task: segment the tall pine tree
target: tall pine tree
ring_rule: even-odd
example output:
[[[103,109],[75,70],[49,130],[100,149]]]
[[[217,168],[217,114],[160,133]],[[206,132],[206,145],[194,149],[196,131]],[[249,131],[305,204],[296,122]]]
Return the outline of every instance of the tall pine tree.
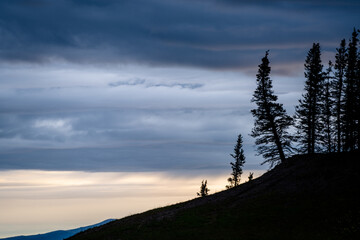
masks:
[[[243,144],[242,136],[243,135],[239,134],[237,140],[237,142],[234,148],[234,154],[230,154],[231,157],[234,158],[234,162],[231,162],[232,173],[230,178],[228,178],[229,185],[226,186],[226,188],[237,187],[240,183],[241,177],[242,172],[243,174],[242,168],[245,162],[245,158],[243,148],[242,150]]]
[[[322,106],[322,99],[324,78],[323,67],[321,63],[321,52],[319,43],[314,43],[312,48],[309,51],[304,65],[305,67],[305,76],[306,80],[305,85],[305,94],[302,95],[303,99],[299,100],[299,104],[296,108],[295,119],[296,119],[295,126],[297,129],[297,140],[300,146],[299,151],[305,153],[314,153],[319,150],[320,150],[319,143],[321,139],[321,133],[323,129],[323,125],[321,120]]]
[[[333,84],[332,81],[334,77],[332,75],[332,71],[333,65],[331,61],[329,61],[329,66],[325,74],[325,78],[322,99],[322,107],[321,120],[324,126],[323,131],[321,135],[321,141],[323,148],[325,152],[333,152],[335,147],[334,134],[335,125],[334,122],[334,100],[331,93],[333,92],[332,88]]]
[[[347,62],[346,73],[345,86],[346,86],[345,90],[344,105],[345,103],[344,114],[344,130],[345,140],[344,149],[345,151],[354,150],[357,144],[358,135],[357,130],[358,130],[357,121],[357,116],[359,111],[360,110],[356,108],[359,107],[358,100],[359,100],[357,86],[359,86],[357,77],[358,75],[357,71],[358,61],[358,51],[357,47],[358,41],[358,34],[354,28],[351,39],[349,42]]]
[[[259,154],[263,155],[265,159],[264,163],[270,163],[272,166],[280,161],[283,162],[286,160],[286,155],[292,151],[291,140],[292,142],[292,136],[288,133],[288,129],[292,124],[292,118],[287,115],[283,105],[277,102],[278,97],[274,93],[272,87],[272,81],[270,78],[270,73],[271,69],[269,65],[268,55],[268,51],[267,51],[264,58],[262,58],[262,62],[259,66],[258,72],[256,76],[257,87],[254,93],[251,101],[256,103],[257,108],[252,110],[251,111],[255,119],[254,127],[251,136],[256,138],[255,144],[258,145],[257,149]]]
[[[333,83],[333,96],[335,107],[334,111],[335,119],[336,144],[336,148],[337,152],[341,152],[343,147],[343,128],[344,108],[344,87],[345,73],[347,62],[347,53],[346,42],[344,38],[340,43],[340,47],[336,49],[335,61],[334,70],[335,68]]]
[[[360,149],[360,42],[359,37],[360,29],[358,29],[358,45],[359,45],[357,58],[356,75],[356,104],[355,108],[356,110],[357,128],[357,149]]]

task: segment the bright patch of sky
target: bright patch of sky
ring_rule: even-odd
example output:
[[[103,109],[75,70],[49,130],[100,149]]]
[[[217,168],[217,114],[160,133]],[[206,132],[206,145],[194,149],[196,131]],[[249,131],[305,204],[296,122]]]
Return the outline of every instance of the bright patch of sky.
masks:
[[[229,175],[225,172],[213,172],[209,175],[208,171],[196,171],[185,174],[180,172],[139,172],[135,173],[125,172],[86,172],[64,171],[18,170],[0,171],[0,238],[21,234],[30,235],[62,229],[70,229],[96,223],[109,218],[121,218],[129,215],[195,198],[203,179],[208,179],[208,185],[212,193],[224,190],[227,184],[226,180]],[[263,171],[253,170],[255,178],[261,175]],[[242,180],[246,182],[249,171],[245,171]]]

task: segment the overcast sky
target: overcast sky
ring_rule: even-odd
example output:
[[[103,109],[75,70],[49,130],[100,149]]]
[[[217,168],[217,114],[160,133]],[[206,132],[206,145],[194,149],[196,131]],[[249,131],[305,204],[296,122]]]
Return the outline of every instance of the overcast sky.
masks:
[[[334,58],[334,53],[343,38],[348,39],[354,27],[360,28],[360,1],[321,0],[317,1],[303,0],[286,1],[274,0],[243,1],[227,0],[121,0],[0,0],[0,170],[4,173],[17,170],[35,171],[108,172],[171,172],[179,176],[196,176],[199,171],[211,175],[230,173],[230,155],[239,133],[243,134],[247,170],[265,170],[268,166],[259,166],[263,159],[255,155],[254,140],[248,136],[254,123],[250,111],[254,106],[250,101],[254,90],[257,68],[266,50],[270,50],[270,61],[275,92],[290,114],[294,113],[294,107],[302,93],[304,81],[303,66],[306,55],[314,41],[321,44],[323,63]],[[0,194],[6,195],[9,186],[14,183],[0,176]]]
[[[303,64],[306,54],[313,42],[321,42],[323,58],[330,59],[342,38],[348,38],[359,20],[360,3],[356,1],[182,1],[147,0],[143,1],[81,0],[5,0],[0,3],[0,169],[88,170],[93,171],[121,170],[126,171],[207,168],[218,168],[226,165],[228,155],[239,133],[244,134],[246,153],[251,163],[257,164],[263,160],[254,157],[253,140],[248,137],[253,121],[248,111],[254,106],[249,103],[254,89],[256,69],[265,51],[269,49],[275,91],[291,113],[301,93],[303,84]]]

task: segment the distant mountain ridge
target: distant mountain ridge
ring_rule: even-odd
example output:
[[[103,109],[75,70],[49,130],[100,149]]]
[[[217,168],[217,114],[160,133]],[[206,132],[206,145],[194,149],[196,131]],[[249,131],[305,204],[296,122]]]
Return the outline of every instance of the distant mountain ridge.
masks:
[[[245,240],[320,240],[359,239],[360,229],[360,151],[323,154],[295,155],[258,178],[236,187],[204,197],[126,217],[72,236],[68,240],[160,240],[185,240],[197,239],[216,240],[240,239]]]
[[[34,235],[24,236],[19,236],[4,238],[0,238],[0,240],[62,240],[66,238],[68,238],[76,234],[86,230],[106,224],[112,221],[114,221],[114,219],[109,219],[93,225],[92,225],[69,230],[60,230],[54,231],[47,233]]]

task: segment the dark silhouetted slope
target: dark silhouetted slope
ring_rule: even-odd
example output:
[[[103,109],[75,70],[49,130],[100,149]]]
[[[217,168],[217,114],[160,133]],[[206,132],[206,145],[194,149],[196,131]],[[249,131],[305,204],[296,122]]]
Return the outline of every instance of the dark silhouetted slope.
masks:
[[[347,153],[321,154],[294,156],[257,179],[228,190],[205,197],[127,217],[81,233],[69,238],[73,240],[97,240],[158,239],[214,239],[218,240],[223,239],[277,239],[297,239],[301,240],[318,239],[356,239],[360,232],[360,161],[359,152]]]
[[[60,230],[47,233],[34,235],[24,236],[20,236],[5,238],[0,239],[1,240],[62,240],[66,238],[68,238],[78,233],[94,227],[100,226],[104,224],[108,223],[114,220],[115,219],[109,219],[94,225],[68,230]]]

